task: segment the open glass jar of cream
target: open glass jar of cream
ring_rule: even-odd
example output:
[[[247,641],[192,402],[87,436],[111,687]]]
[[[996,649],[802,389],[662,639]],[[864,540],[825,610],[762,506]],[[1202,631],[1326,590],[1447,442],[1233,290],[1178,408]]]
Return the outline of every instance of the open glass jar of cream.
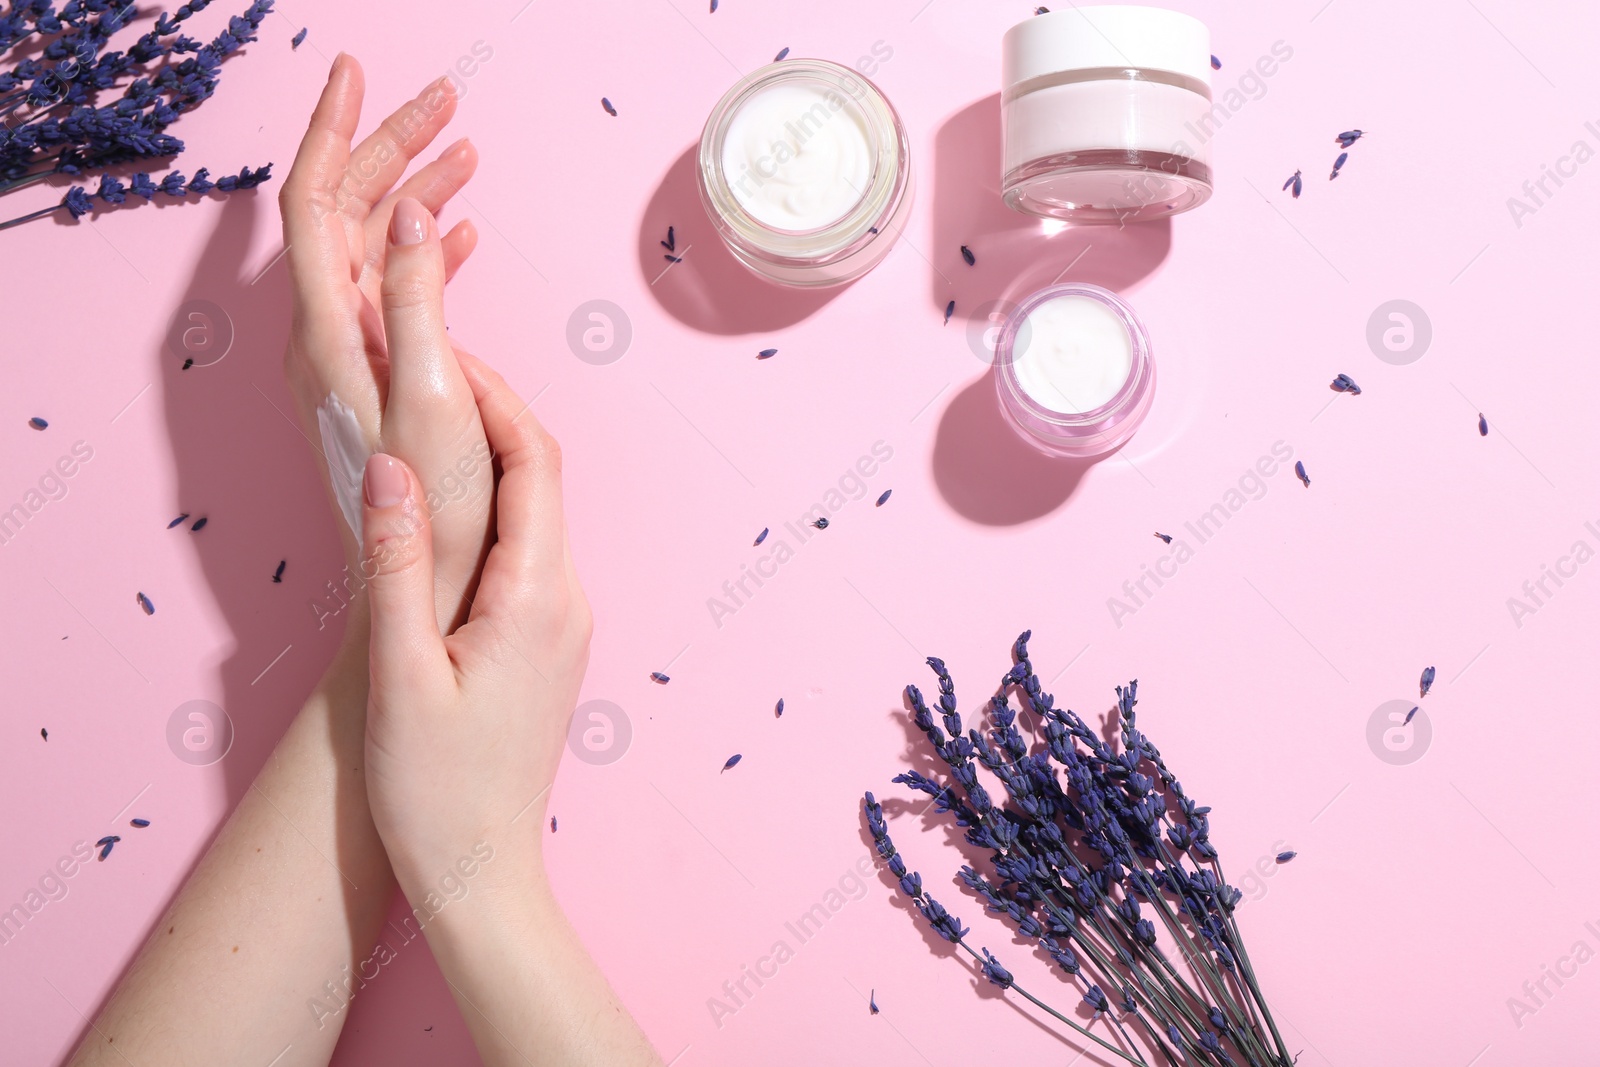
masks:
[[[1114,450],[1131,436],[1147,414],[1154,396],[1155,370],[1148,335],[1131,307],[1110,291],[1090,284],[1059,284],[1042,289],[1025,298],[1008,316],[995,346],[995,370],[1001,408],[1029,443],[1049,455],[1090,457]]]
[[[1210,91],[1210,41],[1208,27],[1191,16],[1161,9],[1135,6],[1064,7],[1026,20],[1008,31],[1003,41],[1003,197],[1009,206],[1024,213],[1079,222],[1131,222],[1192,210],[1210,198],[1212,184],[1208,141],[1215,128]]]
[[[797,59],[777,62],[757,70],[723,96],[705,125],[697,158],[701,200],[724,242],[746,267],[771,280],[792,286],[815,287],[842,284],[867,272],[886,255],[904,225],[913,197],[908,138],[891,104],[871,82],[847,67],[821,60]]]

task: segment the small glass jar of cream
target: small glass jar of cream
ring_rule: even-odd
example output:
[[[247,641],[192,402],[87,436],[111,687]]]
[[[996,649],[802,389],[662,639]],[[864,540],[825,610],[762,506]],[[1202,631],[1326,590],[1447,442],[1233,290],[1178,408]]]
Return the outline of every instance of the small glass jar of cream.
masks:
[[[908,138],[894,109],[873,83],[849,68],[823,60],[795,59],[776,62],[754,72],[723,96],[705,125],[698,154],[699,189],[706,211],[734,256],[755,273],[781,284],[803,287],[834,286],[860,277],[884,258],[904,225],[914,197]]]
[[[1091,457],[1111,451],[1126,442],[1139,426],[1153,402],[1155,367],[1146,330],[1130,306],[1113,293],[1098,286],[1076,283],[1049,286],[1026,297],[1008,316],[995,346],[995,371],[1001,408],[1021,434],[1040,451],[1056,456]]]
[[[1135,222],[1197,208],[1211,196],[1212,183],[1208,143],[1217,123],[1212,111],[1209,29],[1199,20],[1178,12],[1139,6],[1069,6],[1027,19],[1007,32],[1003,42],[1003,197],[1012,209],[1037,216],[1081,222]]]

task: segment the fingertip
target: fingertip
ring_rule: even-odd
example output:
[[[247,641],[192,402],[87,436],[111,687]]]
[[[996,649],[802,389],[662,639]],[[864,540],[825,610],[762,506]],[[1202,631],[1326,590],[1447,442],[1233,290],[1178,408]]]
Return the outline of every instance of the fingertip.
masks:
[[[405,247],[423,244],[436,230],[434,217],[421,202],[411,197],[404,197],[397,201],[391,216],[388,238],[392,246]]]
[[[451,279],[473,252],[478,244],[479,236],[477,229],[469,220],[462,220],[449,230],[442,239],[447,280]]]
[[[410,479],[406,465],[395,457],[382,453],[374,453],[368,458],[364,471],[364,494],[368,507],[375,509],[385,509],[394,507],[404,502],[410,491]]]

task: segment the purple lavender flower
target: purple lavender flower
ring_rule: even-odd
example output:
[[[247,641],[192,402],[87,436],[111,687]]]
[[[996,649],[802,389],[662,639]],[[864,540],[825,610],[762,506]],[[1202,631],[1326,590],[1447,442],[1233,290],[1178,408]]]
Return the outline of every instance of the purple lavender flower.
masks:
[[[82,187],[73,186],[68,192],[63,199],[61,206],[65,207],[74,219],[78,218],[92,211],[93,205],[89,195]]]
[[[1419,684],[1420,696],[1425,697],[1430,690],[1436,677],[1436,671],[1435,667],[1430,665],[1424,669],[1421,675]]]
[[[987,948],[982,948],[982,969],[986,978],[1001,989],[1009,989],[1013,984],[1013,975],[1003,967]]]

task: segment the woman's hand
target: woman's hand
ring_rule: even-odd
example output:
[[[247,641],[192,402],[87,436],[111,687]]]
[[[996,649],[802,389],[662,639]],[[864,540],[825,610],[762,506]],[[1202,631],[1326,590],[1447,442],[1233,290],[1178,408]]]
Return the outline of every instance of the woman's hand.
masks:
[[[370,807],[389,859],[487,1067],[521,1067],[534,1062],[586,1067],[661,1067],[657,1056],[567,923],[545,876],[540,846],[547,799],[587,660],[591,618],[568,551],[562,508],[560,451],[497,373],[463,353],[461,363],[501,470],[496,499],[496,532],[466,624],[443,638],[435,625],[433,533],[419,480],[403,462],[386,454],[374,454],[364,470],[364,554],[373,562],[366,779]]]
[[[494,480],[476,404],[453,355],[444,322],[442,289],[476,245],[476,230],[464,220],[441,237],[432,218],[470,178],[478,163],[475,149],[463,138],[394,189],[409,165],[439,134],[454,114],[457,99],[450,81],[443,77],[389,117],[352,151],[351,144],[361,110],[364,80],[359,63],[342,53],[335,62],[280,198],[287,256],[294,292],[294,314],[284,367],[307,436],[324,455],[324,472],[337,499],[341,487],[353,511],[359,498],[359,464],[363,454],[379,450],[404,458],[422,477],[423,495],[433,508],[439,583],[435,600],[438,628],[445,633],[464,617],[474,575],[484,559]],[[325,442],[317,413],[332,397],[354,416],[358,440],[352,471]],[[351,573],[345,584],[357,592],[369,568],[359,557],[360,533],[339,522]]]
[[[485,563],[468,622],[441,638],[433,612],[437,538],[416,472],[392,455],[374,454],[365,470],[364,557],[371,562],[370,696],[367,723],[367,788],[373,816],[402,887],[413,895],[434,883],[478,841],[510,855],[499,867],[537,871],[543,814],[587,661],[591,616],[568,550],[563,514],[560,448],[497,373],[467,353],[458,354],[500,469],[495,512],[496,538]]]

